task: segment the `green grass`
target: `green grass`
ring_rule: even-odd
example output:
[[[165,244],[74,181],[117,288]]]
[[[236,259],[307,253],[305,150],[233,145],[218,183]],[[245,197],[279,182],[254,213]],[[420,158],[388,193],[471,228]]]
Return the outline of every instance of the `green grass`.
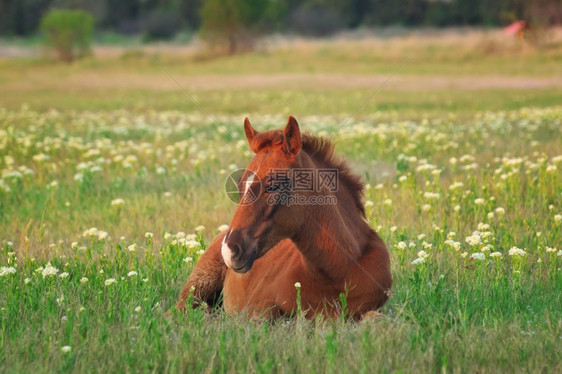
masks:
[[[451,113],[469,117],[476,111],[518,109],[524,107],[546,107],[560,102],[562,87],[561,82],[562,44],[556,40],[544,48],[536,50],[500,34],[477,33],[466,37],[436,38],[425,39],[412,36],[387,40],[352,40],[325,42],[297,42],[271,46],[254,53],[212,58],[189,47],[170,45],[145,51],[136,46],[106,50],[101,43],[93,57],[80,60],[69,66],[46,58],[0,59],[0,102],[5,107],[18,110],[23,102],[38,110],[59,109],[102,110],[113,109],[202,111],[178,86],[167,72],[199,100],[209,112],[219,114],[250,114],[291,113],[297,115],[343,115],[351,113],[379,87],[381,83],[401,66],[399,73],[361,110],[360,115],[393,110],[407,119]]]
[[[336,134],[338,149],[371,184],[366,194],[368,218],[392,250],[393,295],[383,310],[386,319],[358,324],[324,321],[254,322],[242,317],[230,317],[219,311],[209,315],[200,310],[166,318],[164,313],[172,308],[193,264],[183,261],[187,256],[196,259],[235,208],[222,191],[225,172],[248,161],[241,126],[233,119],[225,118],[227,132],[201,115],[188,115],[177,112],[65,112],[1,111],[4,185],[0,213],[0,237],[5,238],[0,255],[1,266],[14,267],[17,273],[0,276],[0,367],[3,372],[41,371],[310,371],[314,372],[443,370],[460,371],[555,371],[560,370],[562,257],[546,249],[560,244],[561,166],[560,108],[482,114],[466,122],[443,117],[423,122],[403,122],[387,118],[385,125],[375,118],[343,128]],[[332,132],[339,123],[332,118],[302,117],[301,127],[312,132]],[[256,128],[279,127],[282,119],[261,117],[254,120]],[[108,240],[83,235],[91,226],[108,232]],[[67,277],[41,275],[48,261]],[[483,243],[471,247],[464,239],[479,229]],[[208,227],[182,244],[183,231],[189,235],[201,224]],[[429,254],[424,263],[416,266],[411,263],[422,249]],[[528,255],[517,257],[508,254],[510,247],[524,248]],[[459,250],[454,250],[447,238],[458,242]],[[111,205],[118,198],[124,199],[124,206]],[[480,251],[485,261],[470,258]],[[450,188],[454,181],[465,184],[460,188]],[[437,200],[422,192],[440,193]],[[500,259],[489,256],[493,251],[503,254]],[[22,176],[6,173],[18,169]],[[42,162],[37,154],[50,156]],[[117,283],[104,284],[112,277]]]
[[[147,55],[91,58],[70,66],[33,59],[0,60],[0,372],[418,372],[557,372],[562,370],[562,245],[562,127],[561,88],[418,88],[406,91],[391,85],[380,92],[345,127],[338,127],[373,92],[367,87],[310,86],[310,67],[332,74],[386,74],[394,69],[407,44],[386,51],[360,51],[336,43],[298,49],[291,57],[288,49],[207,61],[195,56],[161,55],[162,64],[183,82],[213,76],[303,74],[303,87],[211,88],[201,86],[194,91],[213,119],[181,92]],[[242,119],[248,113],[256,130],[283,127],[288,114],[296,115],[303,131],[333,136],[339,153],[368,184],[365,197],[369,222],[389,246],[394,282],[392,296],[382,310],[385,318],[360,323],[296,319],[271,323],[197,309],[188,314],[168,314],[200,254],[237,209],[224,192],[224,181],[230,170],[246,166],[251,156],[243,136]],[[557,79],[558,51],[506,51],[490,56],[476,53],[467,63],[447,48],[425,44],[417,47],[419,61],[404,70],[414,78],[437,74],[454,78],[464,74]],[[514,54],[522,57],[514,66],[505,62]],[[45,269],[48,262],[58,270],[53,276]],[[521,257],[513,247],[526,251]],[[504,61],[504,71],[495,64]]]
[[[470,117],[474,112],[483,111],[515,110],[525,107],[546,107],[559,104],[562,96],[562,88],[554,88],[539,90],[513,89],[499,89],[479,91],[453,91],[411,92],[385,91],[375,96],[359,111],[359,117],[382,112],[386,114],[391,113],[404,119],[416,119],[426,117],[434,117],[446,112],[463,117]],[[368,100],[373,92],[365,89],[357,90],[335,90],[319,92],[309,89],[277,91],[240,90],[197,92],[198,101],[212,116],[223,114],[240,115],[255,115],[271,113],[296,116],[309,115],[329,115],[337,112],[337,117],[343,119],[355,112],[360,105]],[[124,108],[140,111],[153,110],[175,110],[185,112],[205,112],[182,91],[168,91],[160,92],[144,89],[92,89],[85,92],[80,89],[54,89],[45,88],[35,90],[31,96],[26,92],[18,92],[4,93],[2,101],[10,108],[20,108],[22,102],[35,109],[46,110],[50,108],[80,110],[116,110]]]

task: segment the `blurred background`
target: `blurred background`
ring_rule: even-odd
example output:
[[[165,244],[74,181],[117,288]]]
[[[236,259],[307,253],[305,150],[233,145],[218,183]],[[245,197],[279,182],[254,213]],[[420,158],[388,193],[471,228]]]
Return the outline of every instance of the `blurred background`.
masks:
[[[371,105],[364,107],[364,113],[390,112],[410,118],[435,113],[466,114],[481,110],[515,109],[526,106],[547,106],[559,102],[562,84],[562,34],[558,26],[562,21],[562,0],[412,0],[394,1],[372,0],[173,0],[0,0],[0,105],[11,108],[29,105],[35,110],[58,109],[176,109],[195,112],[201,108],[184,95],[177,83],[189,89],[210,112],[232,114],[275,113],[344,115],[354,111],[361,102],[393,72],[400,70]]]
[[[198,33],[218,33],[222,27],[235,35],[228,35],[231,39],[255,37],[261,34],[278,32],[284,34],[314,36],[328,36],[343,30],[387,26],[404,27],[503,26],[519,20],[529,22],[534,27],[546,27],[562,22],[562,2],[558,0],[410,0],[396,1],[374,0],[174,0],[100,0],[95,2],[84,0],[3,0],[0,4],[0,35],[8,36],[33,37],[39,35],[41,18],[52,9],[77,9],[90,13],[95,20],[96,36],[98,40],[107,42],[122,37],[140,37],[143,41],[176,39],[185,42]]]

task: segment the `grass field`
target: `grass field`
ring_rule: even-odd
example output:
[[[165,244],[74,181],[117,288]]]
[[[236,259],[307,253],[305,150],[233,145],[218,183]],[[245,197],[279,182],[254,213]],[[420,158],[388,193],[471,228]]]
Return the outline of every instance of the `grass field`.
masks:
[[[403,371],[556,372],[562,370],[562,135],[562,70],[562,48],[556,43],[545,51],[499,44],[497,38],[482,34],[444,38],[293,43],[251,54],[207,60],[196,53],[172,51],[103,53],[68,67],[37,58],[0,59],[0,372],[378,372]],[[222,225],[228,224],[235,207],[224,192],[224,180],[229,171],[246,165],[251,157],[243,135],[242,118],[248,114],[257,130],[283,127],[288,113],[295,115],[304,131],[334,137],[338,151],[368,183],[365,195],[368,219],[390,248],[394,280],[393,295],[382,310],[386,318],[360,323],[297,319],[268,323],[199,310],[166,317],[196,261]],[[413,57],[389,83],[343,127],[339,126],[410,53]],[[196,95],[210,116],[181,91],[159,65]]]

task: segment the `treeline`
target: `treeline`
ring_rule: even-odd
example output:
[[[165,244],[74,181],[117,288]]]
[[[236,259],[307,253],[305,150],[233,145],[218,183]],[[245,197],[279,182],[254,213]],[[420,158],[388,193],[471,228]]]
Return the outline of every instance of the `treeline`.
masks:
[[[463,25],[501,26],[519,18],[544,25],[562,23],[562,0],[95,0],[0,0],[0,35],[30,36],[37,33],[41,18],[45,12],[57,8],[85,10],[94,16],[96,29],[136,35],[142,34],[150,38],[171,38],[180,30],[198,31],[213,16],[213,12],[227,13],[217,16],[216,23],[233,17],[232,12],[241,20],[260,26],[260,31],[280,31],[315,36],[329,35],[340,30],[362,27],[398,25],[403,26],[432,26],[439,27]],[[252,16],[261,18],[249,21]]]

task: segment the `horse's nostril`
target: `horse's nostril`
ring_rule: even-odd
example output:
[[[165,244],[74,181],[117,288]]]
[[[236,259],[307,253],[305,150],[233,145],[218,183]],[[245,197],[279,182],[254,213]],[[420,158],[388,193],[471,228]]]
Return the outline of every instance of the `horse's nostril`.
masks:
[[[241,251],[240,250],[240,246],[238,244],[234,244],[231,246],[231,250],[233,255],[234,256],[238,255]]]

